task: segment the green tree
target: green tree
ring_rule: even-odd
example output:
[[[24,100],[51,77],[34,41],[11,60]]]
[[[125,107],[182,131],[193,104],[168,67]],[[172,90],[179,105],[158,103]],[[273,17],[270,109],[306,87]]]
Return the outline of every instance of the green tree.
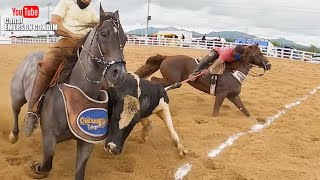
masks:
[[[307,51],[316,53],[320,53],[320,48],[315,47],[317,46],[312,45],[305,50]]]
[[[279,42],[273,41],[270,42],[275,46],[280,47],[282,46]]]
[[[234,42],[236,40],[231,38],[229,38],[224,39],[228,42]]]

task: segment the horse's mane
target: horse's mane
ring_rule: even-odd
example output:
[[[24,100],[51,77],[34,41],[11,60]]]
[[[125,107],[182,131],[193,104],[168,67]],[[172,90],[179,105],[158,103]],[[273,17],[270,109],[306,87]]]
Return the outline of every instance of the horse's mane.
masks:
[[[113,18],[111,19],[116,19],[115,13],[111,12],[105,12],[105,16],[104,18],[108,19]],[[86,40],[88,36],[91,31],[89,31],[84,37],[80,39],[78,43],[78,47],[81,47],[84,43]],[[104,19],[102,19],[101,18],[100,23],[102,23]]]
[[[78,58],[77,55],[77,51],[79,47],[81,52],[81,47],[85,42],[87,38],[91,31],[89,31],[85,36],[78,41],[77,46],[73,51],[73,54],[70,56],[66,58],[70,59],[68,58],[72,59],[76,59]],[[112,12],[105,12],[103,17],[100,16],[100,22],[101,24],[104,20],[108,19],[112,19],[116,20],[118,19],[116,15],[116,13]]]
[[[241,60],[240,61],[226,62],[226,70],[235,70],[239,68],[241,64],[245,63],[246,65],[249,61],[249,58],[248,58],[250,54],[249,51],[251,51],[247,48],[245,48],[245,52]]]
[[[85,42],[88,36],[91,31],[89,31],[84,37],[80,39],[78,43],[78,47],[81,47]]]

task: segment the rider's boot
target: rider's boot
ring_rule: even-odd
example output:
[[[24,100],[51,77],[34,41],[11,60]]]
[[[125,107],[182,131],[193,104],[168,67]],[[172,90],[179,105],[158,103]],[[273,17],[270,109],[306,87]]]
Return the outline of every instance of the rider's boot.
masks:
[[[37,124],[39,117],[39,107],[42,96],[48,87],[51,80],[51,77],[47,75],[40,71],[38,71],[36,76],[32,90],[30,99],[28,103],[28,111],[25,117],[24,123],[23,125],[24,133],[27,137],[31,136]]]
[[[201,60],[197,66],[193,71],[188,77],[192,79],[191,80],[192,82],[196,80],[197,79],[196,75],[200,73],[200,71],[201,71],[205,68],[212,64],[214,60],[218,58],[218,54],[214,51],[213,50]]]
[[[214,60],[218,57],[217,53],[214,51],[212,51],[202,59],[194,70],[192,74],[195,74],[200,71],[212,64]]]

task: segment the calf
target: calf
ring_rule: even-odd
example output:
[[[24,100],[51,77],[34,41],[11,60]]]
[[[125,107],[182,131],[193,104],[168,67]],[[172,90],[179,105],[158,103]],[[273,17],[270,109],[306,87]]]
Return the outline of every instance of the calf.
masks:
[[[135,74],[129,73],[126,77],[122,85],[117,87],[113,87],[108,89],[109,98],[108,109],[110,121],[109,130],[109,134],[105,146],[105,150],[114,154],[120,154],[122,150],[124,142],[134,127],[139,122],[141,122],[143,126],[142,137],[145,141],[151,128],[151,122],[148,118],[151,114],[155,114],[164,121],[168,129],[172,139],[177,147],[180,155],[185,155],[187,152],[186,148],[181,144],[177,133],[174,128],[169,107],[169,99],[166,92],[162,86],[154,84],[147,80],[141,79]]]

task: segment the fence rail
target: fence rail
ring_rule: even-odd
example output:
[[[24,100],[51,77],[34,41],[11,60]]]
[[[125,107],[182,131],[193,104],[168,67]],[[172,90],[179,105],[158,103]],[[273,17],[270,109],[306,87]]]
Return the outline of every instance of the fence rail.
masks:
[[[127,44],[143,45],[160,46],[175,47],[190,48],[207,49],[211,49],[214,47],[231,47],[237,45],[237,43],[225,42],[216,41],[190,40],[189,41],[185,40],[169,38],[156,38],[134,37],[129,37]],[[291,49],[286,48],[274,47],[260,46],[262,53],[270,57],[275,57],[286,58],[294,60],[310,61],[314,60],[313,57],[318,54],[309,52]],[[12,44],[24,44],[45,43],[53,43],[58,41],[60,37],[50,37],[48,38],[20,38],[12,39]]]
[[[128,38],[128,43],[131,44],[141,45],[162,46],[177,47],[192,48],[207,49],[211,49],[214,47],[231,47],[237,45],[237,43],[226,42],[214,41],[208,41],[198,40],[186,41],[178,39],[166,38],[159,39],[157,38],[136,38],[132,37],[134,38]],[[286,58],[294,60],[312,61],[314,56],[318,53],[314,53],[303,51],[286,48],[274,47],[260,46],[261,52],[266,55],[270,57],[275,57]]]
[[[51,37],[47,38],[45,37],[43,38],[18,38],[12,39],[12,44],[38,44],[53,43],[57,42],[59,39],[59,37]]]

